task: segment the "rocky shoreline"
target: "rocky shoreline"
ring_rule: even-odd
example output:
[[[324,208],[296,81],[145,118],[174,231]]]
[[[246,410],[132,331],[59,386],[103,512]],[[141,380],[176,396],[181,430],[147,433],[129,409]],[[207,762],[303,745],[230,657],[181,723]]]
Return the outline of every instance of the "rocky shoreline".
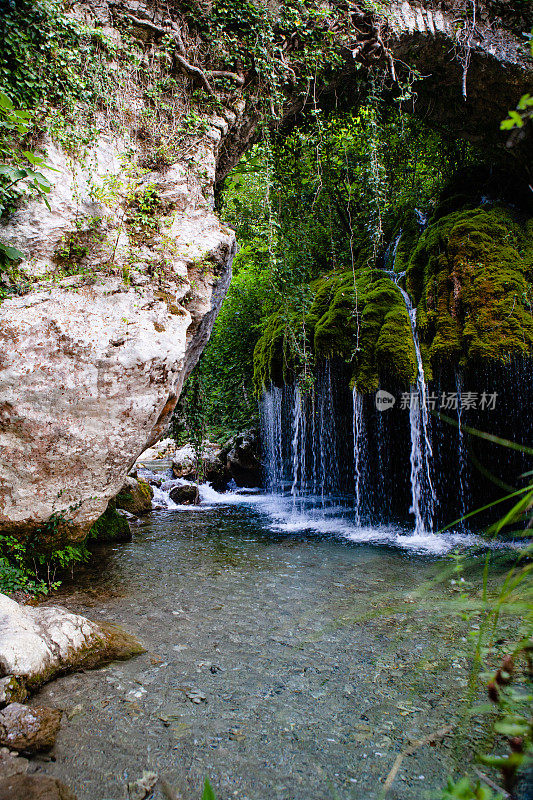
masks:
[[[144,652],[143,646],[130,634],[118,627],[104,623],[95,623],[82,616],[74,614],[59,606],[48,605],[35,607],[25,606],[0,593],[0,800],[75,800],[75,796],[61,781],[43,774],[31,774],[36,764],[27,758],[51,751],[60,728],[63,714],[63,709],[25,704],[32,692],[59,675],[68,672],[95,668],[111,661],[124,660]]]
[[[31,705],[31,695],[46,683],[65,673],[93,669],[113,661],[125,660],[146,651],[137,639],[117,626],[102,622],[97,623],[57,605],[26,605],[0,593],[0,800],[77,800],[71,790],[60,780],[40,772],[39,764],[35,760],[52,750],[63,719],[64,709]],[[172,439],[164,441],[142,454],[120,491],[91,530],[91,538],[103,543],[132,541],[128,519],[140,518],[154,509],[154,485],[161,486],[162,480],[143,478],[143,462],[171,457],[172,476],[185,482],[171,489],[170,498],[178,504],[196,504],[200,502],[197,484],[184,481],[197,481],[197,457],[190,443],[177,449]],[[257,433],[247,432],[233,437],[221,448],[211,443],[204,446],[199,474],[219,491],[224,491],[237,483],[245,487],[260,485],[262,474]],[[132,789],[134,796],[145,797],[152,790],[151,775],[147,774]]]

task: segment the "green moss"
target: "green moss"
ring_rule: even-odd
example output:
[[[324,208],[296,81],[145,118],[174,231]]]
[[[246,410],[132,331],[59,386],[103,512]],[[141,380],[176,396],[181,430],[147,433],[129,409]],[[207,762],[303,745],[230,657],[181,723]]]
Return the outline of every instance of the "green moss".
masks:
[[[531,355],[533,351],[533,220],[522,221],[511,210],[501,207],[476,207],[441,214],[438,208],[427,230],[418,238],[412,226],[402,235],[396,252],[395,269],[400,273],[405,267],[407,287],[417,309],[417,325],[426,375],[429,379],[442,364],[463,365],[487,359],[505,361],[516,355]],[[414,383],[417,372],[416,357],[407,309],[399,288],[382,271],[369,268],[363,256],[354,274],[352,270],[326,275],[312,283],[313,301],[306,318],[306,329],[315,357],[320,359],[338,357],[353,365],[353,382],[361,392],[374,391],[385,378],[404,384]],[[278,312],[268,319],[254,354],[256,387],[282,381],[291,362],[286,333],[288,321]]]
[[[94,539],[98,541],[131,541],[131,532],[127,521],[116,509],[114,501],[111,501],[103,515],[94,523],[89,532],[88,539]]]
[[[324,276],[311,285],[314,296],[312,304],[305,320],[309,338],[315,356],[320,359],[339,357],[353,365],[353,381],[361,392],[368,392],[376,389],[381,378],[387,376],[407,385],[416,378],[416,360],[407,310],[398,287],[381,273],[365,266],[357,269],[355,283],[353,270]],[[271,382],[280,382],[286,374],[290,356],[287,352],[285,327],[278,312],[269,318],[255,350],[255,381],[258,388]]]
[[[151,511],[151,502],[153,495],[153,490],[147,482],[141,479],[128,479],[127,483],[115,498],[116,507],[138,516]]]
[[[263,328],[263,332],[254,349],[254,385],[259,393],[263,386],[273,383],[279,385],[288,379],[295,366],[294,354],[291,349],[289,331],[297,326],[298,322],[295,314],[284,309],[280,309],[268,317]]]
[[[525,224],[518,221],[510,210],[502,207],[479,208],[456,211],[436,219],[422,236],[409,261],[406,284],[417,302],[421,337],[427,346],[429,358],[434,367],[444,363],[460,364],[489,359],[504,361],[515,355],[531,354],[533,347],[533,319],[531,315],[531,273],[533,257],[533,227],[531,219]]]

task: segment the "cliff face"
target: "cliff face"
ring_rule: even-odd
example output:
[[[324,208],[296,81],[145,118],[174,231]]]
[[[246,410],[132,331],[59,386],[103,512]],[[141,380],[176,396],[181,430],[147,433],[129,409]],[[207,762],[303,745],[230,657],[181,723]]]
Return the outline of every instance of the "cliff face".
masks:
[[[140,55],[140,70],[158,60],[175,75],[177,64],[185,99],[198,85],[211,89],[214,79],[228,82],[209,111],[203,110],[195,119],[197,133],[184,148],[162,150],[146,98],[147,86],[124,85],[124,97],[116,98],[123,117],[119,127],[102,118],[98,134],[82,156],[47,140],[41,145],[55,171],[49,209],[34,200],[24,205],[0,228],[0,239],[24,252],[25,260],[3,281],[15,289],[0,305],[0,530],[27,534],[38,529],[44,538],[67,532],[71,538],[82,538],[120,488],[136,457],[161,436],[184,382],[202,352],[230,281],[236,237],[214,215],[214,189],[256,136],[264,87],[251,66],[205,63],[201,39],[179,34],[186,22],[176,2],[170,12],[150,0],[92,1],[71,4],[71,12],[99,29],[118,49],[131,36]],[[368,11],[353,13],[339,3],[339,67],[321,82],[317,94],[325,106],[335,98],[347,105],[357,104],[359,75],[377,58],[390,65],[392,81],[395,58],[431,76],[421,84],[414,110],[426,114],[430,106],[435,124],[446,123],[463,135],[481,138],[518,98],[531,73],[517,35],[493,25],[488,36],[486,20],[480,18],[467,43],[457,40],[454,4],[390,4],[387,20],[376,21]],[[281,39],[279,61],[287,67],[281,126],[297,124],[310,97],[298,74],[299,40],[293,36],[286,48]],[[168,35],[175,41],[174,62],[159,46]],[[469,53],[467,102],[462,97],[463,62]],[[182,118],[189,109],[175,108]]]
[[[211,211],[216,158],[229,123],[215,117],[194,153],[194,170],[176,162],[161,171],[145,171],[135,185],[136,196],[157,198],[157,227],[146,232],[124,222],[124,189],[114,208],[92,201],[83,166],[73,167],[58,148],[48,147],[49,161],[58,170],[49,200],[51,210],[34,201],[18,211],[2,229],[3,237],[29,256],[19,268],[19,279],[31,280],[31,290],[5,300],[0,306],[0,529],[26,533],[38,527],[43,538],[62,534],[67,526],[71,538],[82,538],[120,488],[137,455],[160,437],[178,398],[183,382],[200,356],[227,289],[236,246],[234,233],[222,225]],[[95,148],[91,181],[121,174],[121,142],[106,137]],[[57,278],[53,267],[70,254],[67,275]],[[90,229],[90,214],[100,219],[97,229]]]

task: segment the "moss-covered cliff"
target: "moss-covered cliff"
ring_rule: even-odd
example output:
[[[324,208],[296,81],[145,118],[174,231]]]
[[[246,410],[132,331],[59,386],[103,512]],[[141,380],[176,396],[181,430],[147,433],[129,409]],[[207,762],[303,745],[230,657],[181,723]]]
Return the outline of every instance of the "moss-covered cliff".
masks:
[[[403,280],[417,310],[417,324],[428,377],[444,365],[468,366],[483,360],[509,361],[515,355],[531,355],[533,351],[533,219],[503,206],[486,206],[443,213],[442,207],[436,212],[425,231],[415,237],[411,226],[399,239],[395,266],[400,284]],[[407,386],[415,380],[417,367],[408,312],[399,288],[384,270],[369,267],[365,253],[352,270],[329,274],[311,284],[313,299],[305,319],[307,342],[317,358],[340,357],[353,365],[353,382],[361,392],[374,391],[386,377]],[[255,378],[257,389],[270,382],[280,383],[295,367],[287,347],[286,321],[278,311],[268,319],[255,351]]]

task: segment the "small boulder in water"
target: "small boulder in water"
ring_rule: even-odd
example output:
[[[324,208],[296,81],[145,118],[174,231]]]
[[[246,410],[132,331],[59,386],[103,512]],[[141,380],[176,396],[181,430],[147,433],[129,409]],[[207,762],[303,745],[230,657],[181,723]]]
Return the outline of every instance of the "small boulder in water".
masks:
[[[183,484],[185,485],[176,486],[170,491],[169,495],[172,501],[179,505],[198,505],[200,502],[198,486],[191,484]]]
[[[144,480],[131,477],[127,477],[123,487],[115,499],[116,508],[124,510],[136,516],[140,516],[149,512],[152,510],[153,488]]]
[[[98,624],[58,606],[44,605],[35,608],[22,605],[0,593],[0,674],[14,675],[27,688],[35,688],[58,674],[74,669],[88,669],[113,660],[128,658],[145,651],[139,642],[120,628],[103,623]]]
[[[10,703],[0,714],[0,744],[14,750],[26,752],[36,752],[53,748],[60,726],[62,714],[60,710],[44,707],[30,707],[17,703]]]
[[[117,511],[115,505],[114,501],[110,501],[108,507],[104,513],[92,526],[89,533],[89,538],[102,542],[130,542],[132,539],[132,534],[128,523],[124,516]]]

